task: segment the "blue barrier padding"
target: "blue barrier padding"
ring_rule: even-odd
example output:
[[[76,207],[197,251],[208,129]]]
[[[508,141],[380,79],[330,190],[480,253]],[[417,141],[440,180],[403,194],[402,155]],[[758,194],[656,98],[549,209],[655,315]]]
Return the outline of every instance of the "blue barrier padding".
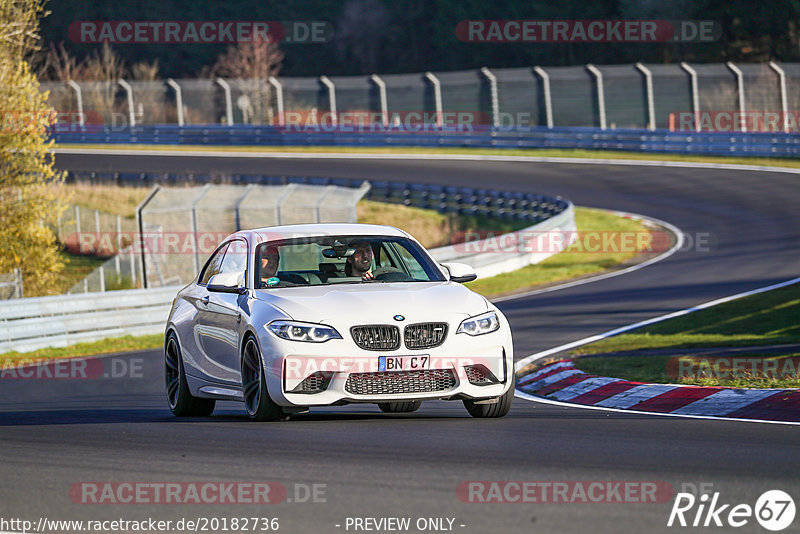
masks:
[[[52,136],[56,143],[209,145],[284,146],[362,146],[467,147],[508,149],[539,148],[634,151],[638,152],[761,157],[797,157],[800,153],[800,134],[751,132],[675,132],[666,130],[626,129],[602,129],[590,127],[538,127],[509,129],[491,128],[469,131],[453,129],[426,130],[418,132],[388,131],[352,131],[351,127],[327,128],[323,131],[265,126],[239,125],[227,126],[217,125],[184,126],[170,125],[151,125],[120,128],[103,127],[71,132],[55,131]]]

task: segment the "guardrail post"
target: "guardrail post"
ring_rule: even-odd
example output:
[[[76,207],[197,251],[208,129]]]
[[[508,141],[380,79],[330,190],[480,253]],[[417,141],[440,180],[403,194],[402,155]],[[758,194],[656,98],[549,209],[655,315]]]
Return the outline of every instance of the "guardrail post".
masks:
[[[437,127],[443,127],[443,109],[442,102],[441,85],[439,80],[433,73],[429,71],[425,73],[425,78],[429,80],[432,84],[434,89],[434,101],[436,117],[436,123]]]
[[[217,78],[216,81],[223,89],[225,94],[226,114],[226,125],[234,125],[233,117],[233,113],[231,93],[230,85],[222,78]]]
[[[129,83],[122,79],[118,80],[118,84],[123,87],[126,92],[129,115],[129,121],[131,127],[135,127],[136,123],[135,119],[134,104],[133,97],[132,88]]]
[[[597,68],[591,64],[587,64],[586,67],[595,77],[597,89],[598,110],[599,114],[600,128],[605,131],[606,128],[606,115],[604,93],[604,89],[602,73]]]
[[[640,71],[645,77],[647,105],[648,111],[648,123],[647,127],[650,131],[655,130],[655,117],[654,102],[652,78],[651,71],[641,63],[637,62],[635,65],[636,69]]]
[[[737,87],[739,108],[740,118],[739,120],[740,132],[747,132],[746,120],[745,99],[743,79],[743,72],[733,63],[729,61],[725,64],[735,75],[737,79]]]
[[[697,73],[687,62],[681,62],[680,65],[683,70],[689,74],[692,99],[693,112],[695,121],[695,128],[697,132],[701,131],[700,120],[699,100],[698,95]]]
[[[85,126],[84,117],[83,103],[82,98],[82,91],[79,85],[74,80],[70,80],[66,83],[76,92],[76,100],[78,115],[79,124],[82,128]]]
[[[781,104],[783,128],[784,132],[789,133],[787,96],[785,72],[776,62],[770,60],[769,66],[778,74]]]
[[[491,105],[492,115],[492,124],[495,128],[499,126],[499,111],[498,92],[497,79],[489,69],[485,67],[481,67],[481,73],[486,77],[490,84]]]
[[[334,127],[338,125],[337,111],[335,90],[335,86],[331,80],[325,75],[319,77],[320,82],[325,85],[328,93],[329,101],[329,109],[331,116],[331,123]]]
[[[284,103],[282,84],[274,77],[270,76],[268,79],[269,83],[275,88],[276,92],[276,101],[278,117],[278,122],[279,126],[285,126]]]
[[[381,110],[382,122],[383,126],[388,126],[389,122],[388,113],[388,105],[386,87],[385,83],[378,75],[372,74],[370,77],[371,81],[376,84],[379,90],[379,95]]]
[[[545,103],[546,124],[548,128],[553,128],[552,100],[551,99],[550,81],[549,76],[544,69],[536,65],[533,69],[540,78],[542,79]]]
[[[184,117],[183,110],[182,91],[180,86],[173,78],[169,78],[166,83],[174,90],[176,95],[177,117],[177,121],[179,126],[184,126]]]

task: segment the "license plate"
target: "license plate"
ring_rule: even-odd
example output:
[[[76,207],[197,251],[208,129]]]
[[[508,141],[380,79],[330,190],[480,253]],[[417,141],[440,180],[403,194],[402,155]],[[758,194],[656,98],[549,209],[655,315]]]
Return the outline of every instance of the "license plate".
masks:
[[[412,356],[379,356],[378,371],[402,371],[425,370],[429,369],[430,363],[430,359],[429,355],[416,355]]]

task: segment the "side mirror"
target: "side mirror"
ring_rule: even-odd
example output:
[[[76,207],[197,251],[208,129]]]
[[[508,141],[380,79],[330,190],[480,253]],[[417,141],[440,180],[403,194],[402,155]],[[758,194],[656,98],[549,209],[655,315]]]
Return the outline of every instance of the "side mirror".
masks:
[[[245,271],[237,272],[220,273],[212,276],[209,281],[207,287],[209,291],[232,293],[244,293],[246,289],[244,281],[245,275]]]
[[[442,263],[441,265],[448,271],[451,281],[462,283],[473,281],[477,279],[477,275],[472,267],[466,264],[460,263]]]

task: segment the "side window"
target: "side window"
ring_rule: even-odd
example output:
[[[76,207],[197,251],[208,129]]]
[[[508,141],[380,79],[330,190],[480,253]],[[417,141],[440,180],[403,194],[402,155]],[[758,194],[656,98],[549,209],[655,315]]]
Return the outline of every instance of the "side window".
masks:
[[[225,253],[230,244],[226,244],[216,251],[207,262],[201,274],[199,284],[207,284],[212,276],[221,272],[221,267]]]
[[[427,279],[428,277],[424,269],[417,259],[411,254],[411,252],[402,245],[398,243],[393,243],[392,245],[394,249],[400,256],[400,260],[408,274],[417,279]]]
[[[380,253],[378,257],[376,257],[376,261],[379,267],[395,267],[394,263],[389,255],[386,247],[387,243],[382,243],[380,247]]]
[[[222,273],[237,272],[242,272],[246,270],[247,260],[247,247],[246,242],[239,240],[233,240],[229,245],[222,261],[220,272]]]

